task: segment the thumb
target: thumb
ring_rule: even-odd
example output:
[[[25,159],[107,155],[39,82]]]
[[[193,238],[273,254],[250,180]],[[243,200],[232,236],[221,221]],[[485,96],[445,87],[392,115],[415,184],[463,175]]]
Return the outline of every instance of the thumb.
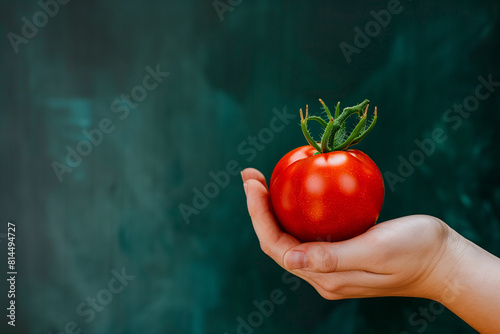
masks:
[[[363,237],[357,237],[350,240],[332,243],[326,242],[316,242],[304,243],[289,249],[284,255],[283,262],[286,268],[290,270],[296,269],[323,273],[345,271],[349,271],[370,270],[373,265],[377,252]]]

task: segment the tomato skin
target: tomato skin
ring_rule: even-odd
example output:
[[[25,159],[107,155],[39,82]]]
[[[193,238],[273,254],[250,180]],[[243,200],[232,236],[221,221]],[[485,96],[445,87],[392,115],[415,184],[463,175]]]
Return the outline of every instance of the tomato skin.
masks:
[[[361,234],[375,224],[383,204],[384,194],[383,178],[376,164],[365,154],[358,150],[337,151],[313,155],[317,151],[310,146],[303,146],[289,152],[279,161],[274,170],[271,178],[270,187],[271,200],[274,213],[282,229],[303,242],[316,241],[340,241],[349,239]]]

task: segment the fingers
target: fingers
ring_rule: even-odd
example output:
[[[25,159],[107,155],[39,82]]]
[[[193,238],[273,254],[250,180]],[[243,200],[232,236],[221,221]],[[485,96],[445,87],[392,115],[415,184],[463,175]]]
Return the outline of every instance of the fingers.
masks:
[[[261,182],[256,179],[248,179],[245,183],[247,195],[247,205],[254,229],[260,242],[262,250],[275,261],[283,267],[283,257],[286,251],[291,248],[300,244],[298,240],[280,230],[280,229],[271,210],[269,202],[269,194],[267,189]]]
[[[389,275],[383,275],[360,271],[352,271],[329,273],[320,273],[297,270],[292,273],[306,281],[314,287],[320,295],[327,299],[334,300],[349,298],[359,298],[383,296],[388,296],[405,295],[400,293],[398,289],[394,287],[394,279]]]
[[[333,243],[323,242],[314,242],[301,244],[297,239],[281,231],[272,211],[269,201],[269,193],[264,176],[257,169],[248,168],[241,172],[247,195],[247,205],[254,229],[260,242],[262,250],[281,266],[307,281],[324,297],[328,299],[339,299],[359,297],[368,297],[391,294],[387,289],[390,284],[390,275],[376,274],[376,267],[374,259],[378,252],[374,239],[368,232],[363,235],[347,241]]]
[[[299,269],[305,271],[311,271],[320,273],[324,273],[348,271],[377,271],[373,264],[377,252],[374,246],[366,239],[364,235],[345,241],[332,243],[324,242],[313,242],[301,244],[288,250],[284,257],[284,263],[286,268],[291,269]]]
[[[241,177],[242,175],[243,182],[246,182],[247,180],[254,179],[258,181],[264,185],[267,188],[266,180],[264,176],[261,172],[256,169],[252,168],[247,168],[241,172]]]
[[[340,294],[351,294],[355,291],[360,294],[367,295],[373,295],[378,293],[382,289],[390,287],[393,278],[389,275],[378,274],[362,271],[346,271],[342,272],[338,272],[326,274],[313,273],[316,277],[316,282],[321,285],[321,287],[328,291]]]

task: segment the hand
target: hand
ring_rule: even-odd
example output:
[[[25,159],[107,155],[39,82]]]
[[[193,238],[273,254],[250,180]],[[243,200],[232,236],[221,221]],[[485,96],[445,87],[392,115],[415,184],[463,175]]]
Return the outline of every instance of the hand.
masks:
[[[338,242],[316,242],[302,243],[292,236],[287,234],[281,230],[270,208],[269,194],[264,176],[256,169],[245,169],[242,173],[249,211],[253,225],[263,251],[285,269],[309,282],[325,299],[335,299],[389,296],[402,296],[421,297],[440,300],[444,289],[444,282],[460,258],[460,252],[466,247],[461,247],[455,233],[445,223],[434,217],[422,215],[409,216],[388,221],[375,225],[362,235],[346,241]]]
[[[325,299],[337,299],[388,296],[422,297],[439,301],[460,317],[479,332],[490,334],[500,333],[500,259],[459,235],[438,218],[422,215],[408,216],[377,224],[361,235],[352,239],[340,242],[317,242],[303,243],[280,230],[269,204],[269,194],[264,176],[256,169],[247,169],[242,172],[248,207],[254,228],[259,239],[262,250],[285,269],[309,282]]]

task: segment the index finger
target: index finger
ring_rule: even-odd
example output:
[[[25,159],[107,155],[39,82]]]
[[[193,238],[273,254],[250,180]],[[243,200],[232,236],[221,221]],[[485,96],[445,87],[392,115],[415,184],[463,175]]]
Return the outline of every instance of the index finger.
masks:
[[[260,182],[254,179],[250,179],[244,183],[247,195],[247,205],[254,229],[260,242],[262,250],[276,262],[284,268],[284,255],[287,250],[300,244],[298,240],[280,229],[269,204],[269,193],[266,187]]]

